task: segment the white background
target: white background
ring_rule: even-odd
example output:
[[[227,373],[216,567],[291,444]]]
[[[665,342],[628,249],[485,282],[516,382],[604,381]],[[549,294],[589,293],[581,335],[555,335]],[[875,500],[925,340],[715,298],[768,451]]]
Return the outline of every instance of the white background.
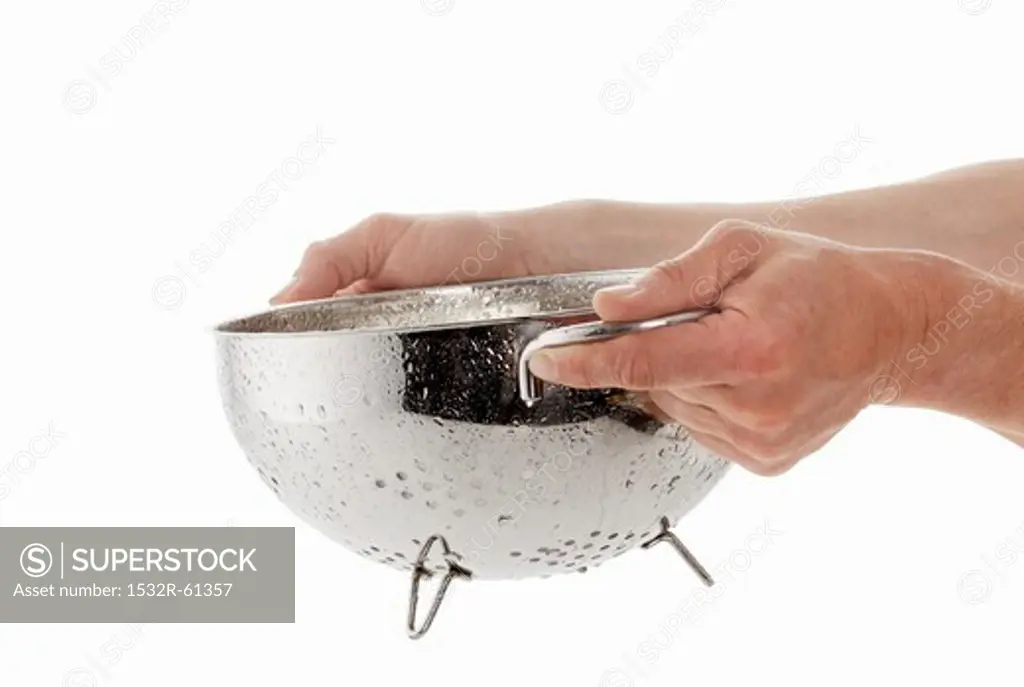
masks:
[[[764,480],[735,470],[679,528],[690,544],[724,580],[721,595],[681,621],[678,611],[699,598],[699,585],[669,549],[635,552],[589,574],[535,581],[460,585],[425,640],[411,643],[403,634],[407,577],[349,553],[297,521],[262,484],[232,439],[218,401],[209,325],[258,308],[288,279],[306,243],[342,230],[370,212],[513,208],[584,196],[659,201],[751,200],[787,197],[857,129],[872,142],[815,192],[869,186],[990,158],[1024,156],[1024,103],[1020,96],[1024,7],[1014,0],[725,1],[708,3],[696,34],[684,34],[669,56],[662,41],[692,9],[682,2],[399,0],[383,2],[190,2],[112,76],[100,63],[154,7],[152,0],[6,3],[0,29],[3,74],[0,277],[4,296],[0,469],[15,477],[0,502],[2,525],[297,525],[297,622],[293,625],[148,625],[138,635],[122,625],[0,625],[0,685],[32,687],[367,684],[524,685],[815,684],[924,683],[939,679],[989,685],[1018,684],[1024,605],[1024,542],[1024,461],[1018,448],[967,422],[927,412],[868,410],[829,446],[784,477]],[[318,128],[335,142],[202,274],[182,275],[180,264]],[[9,466],[50,423],[63,437],[26,471]],[[746,543],[766,522],[779,533],[756,555]],[[656,45],[666,59],[652,77],[636,63]],[[114,661],[102,649],[113,639],[126,648]]]

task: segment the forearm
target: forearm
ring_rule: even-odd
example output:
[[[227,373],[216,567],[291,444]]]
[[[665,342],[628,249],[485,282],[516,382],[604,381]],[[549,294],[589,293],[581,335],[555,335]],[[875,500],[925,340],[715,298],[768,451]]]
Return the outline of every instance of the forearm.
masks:
[[[845,243],[867,247],[925,250],[955,258],[987,273],[1024,284],[1024,160],[989,163],[968,167],[897,185],[849,192],[796,203],[792,213],[763,206],[756,210],[767,214],[769,224],[820,235]]]
[[[908,305],[908,333],[894,359],[891,374],[898,404],[940,410],[975,420],[1024,445],[1024,287],[988,275],[956,261],[934,255],[920,254],[901,261],[899,281],[902,297]]]
[[[989,274],[1024,284],[1024,159],[989,163],[953,170],[902,184],[805,199],[790,199],[765,203],[731,204],[722,203],[665,205],[621,203],[604,201],[588,202],[578,230],[632,233],[638,245],[622,258],[625,267],[656,262],[689,249],[711,226],[724,219],[741,219],[784,229],[799,231],[862,247],[925,250],[953,257]],[[578,206],[563,204],[555,211],[578,211]]]

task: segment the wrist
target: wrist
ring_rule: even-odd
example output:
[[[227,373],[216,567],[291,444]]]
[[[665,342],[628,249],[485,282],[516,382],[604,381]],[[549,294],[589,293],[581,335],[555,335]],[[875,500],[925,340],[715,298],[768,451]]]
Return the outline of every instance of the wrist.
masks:
[[[867,295],[860,300],[865,304],[862,317],[858,318],[866,365],[861,368],[868,404],[890,405],[903,400],[908,388],[913,382],[904,371],[907,367],[905,359],[907,351],[913,349],[927,328],[928,306],[922,296],[924,292],[920,285],[923,278],[925,257],[918,254],[908,255],[901,251],[866,249],[846,246],[851,265],[856,269],[851,273],[835,275]]]
[[[986,339],[992,334],[988,330],[999,286],[988,276],[960,262],[937,254],[915,251],[888,251],[891,255],[896,296],[903,319],[897,348],[894,352],[890,374],[900,385],[899,405],[953,410],[954,396],[968,392],[963,380],[959,380],[967,366],[965,356],[974,356],[984,349]],[[973,379],[970,383],[993,384],[995,380]]]

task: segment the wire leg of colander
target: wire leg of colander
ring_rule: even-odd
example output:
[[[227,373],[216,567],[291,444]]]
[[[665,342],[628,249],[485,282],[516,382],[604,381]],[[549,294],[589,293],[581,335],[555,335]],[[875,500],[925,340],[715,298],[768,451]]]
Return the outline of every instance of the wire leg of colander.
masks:
[[[663,541],[668,543],[675,549],[702,581],[706,587],[714,586],[714,580],[708,571],[696,558],[676,535],[670,531],[670,520],[666,517],[662,517],[660,521],[661,532],[651,539],[641,545],[642,549],[647,549]]]
[[[471,573],[454,562],[452,552],[446,540],[440,535],[433,535],[425,543],[421,549],[414,566],[407,619],[407,628],[408,636],[412,639],[418,639],[424,636],[430,628],[443,601],[449,586],[456,577],[471,578]],[[426,560],[434,543],[440,543],[447,568],[439,588],[421,625],[417,627],[417,610],[419,603],[419,589],[422,578],[433,575],[425,566]]]

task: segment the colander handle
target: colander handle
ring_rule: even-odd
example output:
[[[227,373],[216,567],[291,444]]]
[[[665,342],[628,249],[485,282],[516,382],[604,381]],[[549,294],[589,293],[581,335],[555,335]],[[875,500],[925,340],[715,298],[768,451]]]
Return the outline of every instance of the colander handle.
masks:
[[[532,373],[529,368],[530,359],[538,352],[545,349],[602,341],[628,335],[696,321],[707,315],[718,311],[712,309],[693,309],[670,315],[640,321],[626,322],[591,322],[552,329],[544,332],[529,342],[524,348],[520,356],[518,366],[518,382],[520,398],[530,407],[540,401],[543,395],[543,382]]]

